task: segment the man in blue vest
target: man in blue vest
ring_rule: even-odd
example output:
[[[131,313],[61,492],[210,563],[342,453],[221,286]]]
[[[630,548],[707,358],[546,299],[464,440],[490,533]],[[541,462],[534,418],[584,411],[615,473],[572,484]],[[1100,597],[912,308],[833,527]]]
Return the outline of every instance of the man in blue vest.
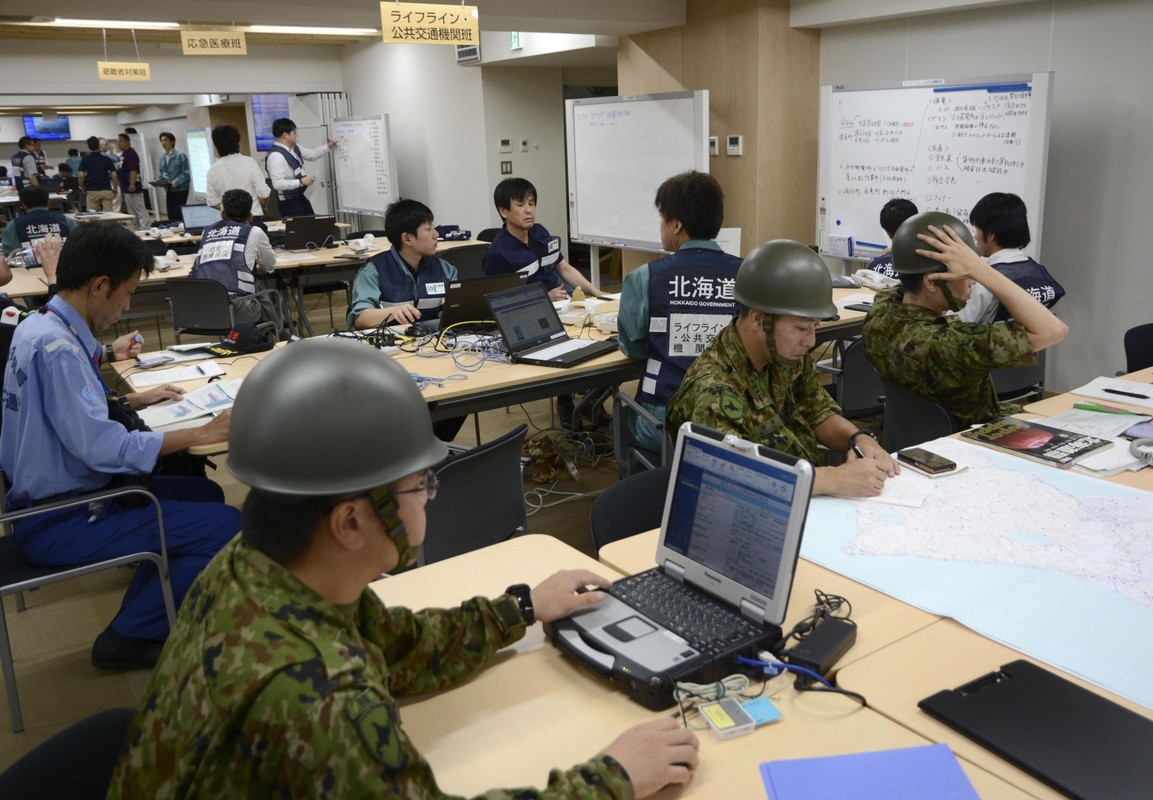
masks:
[[[1022,199],[1015,194],[998,192],[985,195],[974,206],[969,218],[976,244],[991,266],[1026,291],[1047,308],[1051,308],[1065,295],[1065,290],[1048,272],[1045,267],[1027,255],[1025,251],[1031,240],[1026,207]],[[978,283],[974,285],[968,302],[959,314],[962,321],[988,324],[1010,320],[1011,315],[999,300],[984,286]]]
[[[334,139],[329,139],[325,146],[318,148],[303,148],[298,145],[297,125],[289,118],[280,118],[273,121],[272,133],[276,141],[266,159],[266,168],[274,190],[278,193],[279,208],[282,217],[288,217],[314,214],[313,208],[304,191],[315,182],[315,178],[304,174],[303,162],[317,160],[325,156],[338,142]]]
[[[891,243],[896,231],[905,220],[918,213],[918,208],[912,201],[905,199],[891,199],[883,206],[879,216],[881,226]],[[897,279],[898,275],[892,264],[893,259],[890,245],[882,254],[874,258],[870,264],[869,269],[889,278]]]
[[[48,209],[49,197],[48,190],[38,185],[27,183],[19,192],[19,197],[24,213],[14,218],[5,228],[0,242],[5,256],[19,249],[23,249],[25,254],[25,266],[33,266],[37,261],[28,257],[34,253],[32,245],[50,234],[55,234],[64,239],[77,225],[76,221],[59,212]]]
[[[669,399],[677,391],[688,367],[738,312],[732,291],[741,259],[723,252],[715,242],[724,218],[724,195],[718,180],[705,173],[689,171],[667,179],[657,190],[655,202],[659,215],[662,247],[671,254],[631,271],[624,280],[618,318],[619,349],[631,358],[646,359],[646,370],[636,393],[637,401],[662,422]],[[651,451],[661,450],[661,433],[647,421],[636,415],[629,415],[628,435],[634,444]]]
[[[39,173],[34,152],[33,140],[26,136],[20,138],[18,144],[19,150],[14,153],[10,160],[15,188],[19,190],[27,183],[39,185]]]
[[[276,257],[265,231],[252,224],[252,196],[243,189],[232,189],[225,192],[222,198],[221,220],[205,228],[202,233],[200,250],[190,274],[191,278],[213,280],[225,286],[230,294],[235,320],[254,323],[270,321],[275,323],[279,332],[284,328],[275,294],[257,294],[257,269],[271,275],[276,263]]]

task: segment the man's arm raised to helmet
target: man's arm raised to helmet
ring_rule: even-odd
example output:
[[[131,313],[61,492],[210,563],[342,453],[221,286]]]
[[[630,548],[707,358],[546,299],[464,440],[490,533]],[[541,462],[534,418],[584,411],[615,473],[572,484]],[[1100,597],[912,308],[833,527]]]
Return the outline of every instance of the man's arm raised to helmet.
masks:
[[[1034,351],[1038,352],[1062,341],[1068,333],[1068,326],[1031,295],[1004,275],[985,262],[951,229],[929,226],[936,238],[921,234],[917,238],[936,249],[917,249],[917,254],[939,261],[949,272],[929,275],[930,280],[937,281],[969,278],[985,286],[999,301],[1013,319],[1025,329]]]

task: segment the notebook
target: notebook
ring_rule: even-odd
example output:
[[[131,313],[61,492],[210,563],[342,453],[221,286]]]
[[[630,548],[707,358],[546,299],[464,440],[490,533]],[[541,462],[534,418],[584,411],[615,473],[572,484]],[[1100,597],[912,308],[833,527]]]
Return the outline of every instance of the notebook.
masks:
[[[222,218],[220,210],[207,205],[182,205],[182,218],[187,234],[200,235],[206,227],[220,221]]]
[[[335,215],[314,215],[309,216],[286,217],[284,221],[285,227],[284,247],[289,250],[302,250],[322,248],[334,243],[337,231]]]
[[[618,580],[605,601],[545,627],[551,639],[560,649],[584,665],[620,684],[633,699],[654,710],[673,705],[673,684],[679,681],[708,683],[738,671],[735,656],[750,656],[779,642],[812,489],[813,468],[807,461],[687,422],[680,429],[670,475],[654,569]],[[637,595],[651,585],[661,594],[670,588],[689,596],[689,606],[723,631],[718,637],[689,632],[691,627],[653,610],[640,611]]]
[[[514,362],[564,368],[617,349],[615,341],[598,341],[570,338],[541,282],[536,282],[486,295],[488,305]]]
[[[414,323],[415,332],[422,334],[434,333],[439,330],[461,323],[476,323],[466,326],[471,330],[490,330],[495,327],[484,295],[494,292],[525,285],[528,276],[520,273],[509,273],[465,280],[452,281],[447,285],[444,302],[437,319],[424,320]]]
[[[1028,661],[1017,660],[956,689],[942,691],[917,703],[925,712],[1071,798],[1147,798],[1153,785],[1153,721]]]

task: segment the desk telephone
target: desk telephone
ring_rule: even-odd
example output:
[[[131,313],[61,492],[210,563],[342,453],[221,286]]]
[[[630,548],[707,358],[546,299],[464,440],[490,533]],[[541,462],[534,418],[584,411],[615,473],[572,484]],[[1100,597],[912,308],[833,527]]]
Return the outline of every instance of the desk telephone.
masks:
[[[860,269],[853,273],[853,277],[857,279],[860,284],[876,291],[881,291],[890,288],[899,284],[898,280],[881,274],[873,270],[865,269]]]
[[[348,246],[354,253],[362,253],[377,247],[374,234],[367,234],[363,237],[358,239],[351,239],[346,242]]]

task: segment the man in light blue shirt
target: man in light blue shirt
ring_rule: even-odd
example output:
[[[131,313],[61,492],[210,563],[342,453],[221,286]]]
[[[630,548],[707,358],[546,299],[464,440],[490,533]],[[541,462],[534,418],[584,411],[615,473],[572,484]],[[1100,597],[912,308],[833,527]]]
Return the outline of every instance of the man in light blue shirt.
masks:
[[[646,368],[635,399],[661,422],[665,419],[666,404],[679,387],[690,364],[706,349],[716,334],[727,325],[738,312],[732,290],[741,259],[723,252],[715,240],[724,219],[724,193],[716,179],[705,173],[691,171],[669,178],[658,188],[655,204],[659,213],[662,248],[673,253],[632,271],[624,279],[618,317],[619,349],[630,358],[646,360]],[[649,423],[636,415],[630,415],[627,433],[632,443],[653,453],[661,449],[661,433]]]
[[[181,396],[183,389],[170,385],[117,398],[100,376],[98,361],[101,348],[92,331],[114,324],[126,309],[143,273],[151,272],[152,258],[145,244],[131,232],[113,223],[93,223],[77,228],[62,248],[57,273],[58,294],[38,313],[24,320],[15,331],[3,388],[0,462],[12,485],[5,506],[10,510],[75,496],[119,483],[149,482],[162,504],[173,593],[178,604],[199,572],[240,527],[240,512],[224,504],[221,488],[207,479],[151,476],[159,457],[194,446],[228,440],[228,412],[201,427],[165,433],[129,429],[120,419],[134,417],[126,412]],[[159,547],[153,507],[129,507],[121,501],[109,501],[15,522],[13,530],[22,554],[30,563],[53,566],[83,563]],[[105,669],[149,668],[154,664],[169,630],[158,574],[150,563],[138,568],[116,618],[97,639],[92,652],[93,665]]]

